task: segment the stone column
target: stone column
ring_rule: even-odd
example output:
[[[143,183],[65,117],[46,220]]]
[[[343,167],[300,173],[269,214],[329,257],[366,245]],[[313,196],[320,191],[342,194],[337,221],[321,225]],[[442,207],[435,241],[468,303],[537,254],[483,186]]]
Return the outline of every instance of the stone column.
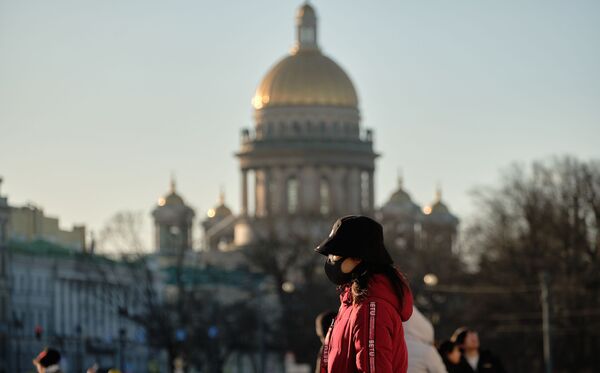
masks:
[[[271,168],[263,168],[263,174],[264,176],[263,181],[263,185],[264,192],[263,194],[264,202],[263,208],[264,216],[270,216],[271,212],[271,197],[272,177],[272,172]]]
[[[330,190],[331,212],[336,215],[345,215],[348,211],[348,206],[350,195],[348,192],[347,171],[345,168],[337,167],[332,170],[332,176],[330,182]]]
[[[299,173],[299,178],[301,194],[301,213],[318,213],[320,205],[320,179],[321,177],[314,166],[306,166]]]
[[[348,206],[351,211],[351,213],[355,214],[360,213],[361,207],[361,179],[360,170],[357,168],[351,168],[349,171],[349,177],[348,179],[349,183],[348,188],[350,192],[348,200]]]
[[[245,216],[248,214],[248,191],[247,170],[243,169],[241,173],[242,179],[242,203],[241,214]]]
[[[268,201],[268,212],[270,216],[281,214],[282,212],[282,203],[283,205],[282,192],[283,188],[282,183],[283,177],[281,168],[277,167],[273,167],[269,170],[268,181],[269,179],[268,194],[269,194]]]
[[[256,182],[255,187],[255,215],[258,217],[262,217],[266,216],[267,207],[266,202],[267,202],[266,198],[267,194],[266,187],[267,187],[266,180],[266,173],[265,169],[257,169],[255,172],[255,178]]]
[[[375,196],[374,185],[374,170],[370,170],[368,173],[369,177],[369,214],[372,214],[374,211]]]

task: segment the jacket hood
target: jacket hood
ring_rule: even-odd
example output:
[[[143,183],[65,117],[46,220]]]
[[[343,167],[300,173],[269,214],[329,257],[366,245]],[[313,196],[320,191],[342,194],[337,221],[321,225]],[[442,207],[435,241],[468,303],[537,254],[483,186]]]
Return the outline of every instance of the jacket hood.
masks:
[[[403,286],[403,300],[399,299],[390,280],[384,274],[373,274],[369,283],[369,298],[379,298],[393,305],[400,316],[401,320],[405,321],[410,318],[413,311],[413,300],[411,291],[406,282],[402,280]]]
[[[420,341],[424,343],[432,345],[434,341],[434,329],[432,325],[429,321],[417,308],[413,306],[412,315],[409,321],[404,322],[404,329],[405,335],[407,339],[415,339]]]

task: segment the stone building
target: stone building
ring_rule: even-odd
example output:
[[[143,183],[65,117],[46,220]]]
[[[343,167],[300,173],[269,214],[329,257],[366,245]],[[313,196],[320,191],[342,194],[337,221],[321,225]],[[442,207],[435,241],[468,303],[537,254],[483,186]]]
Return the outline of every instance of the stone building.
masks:
[[[376,153],[373,149],[373,133],[361,125],[358,94],[349,76],[338,64],[324,53],[318,42],[317,14],[311,5],[303,4],[296,14],[296,40],[291,53],[280,60],[267,72],[258,86],[252,102],[254,109],[254,128],[242,130],[240,149],[237,153],[241,178],[241,212],[235,219],[228,218],[229,234],[233,228],[233,239],[229,247],[242,247],[258,240],[271,238],[277,234],[279,239],[301,236],[313,242],[327,233],[334,219],[339,216],[354,213],[374,215],[374,177]],[[215,242],[231,242],[220,238],[223,231],[205,229],[206,241],[210,246]]]
[[[403,179],[399,177],[397,190],[392,194],[388,200],[376,213],[376,218],[383,226],[386,245],[396,259],[401,258],[404,254],[422,250],[432,253],[438,252],[445,255],[455,254],[456,242],[459,220],[441,199],[441,188],[437,188],[435,200],[429,205],[421,206],[413,200],[409,193],[405,189]]]
[[[8,238],[15,240],[29,242],[36,240],[43,240],[72,248],[81,251],[86,250],[86,230],[84,225],[75,225],[70,229],[62,229],[58,218],[46,215],[41,207],[30,204],[23,206],[11,206],[11,211],[8,226]]]
[[[164,196],[158,199],[157,205],[152,212],[155,226],[155,248],[157,253],[164,255],[168,255],[183,254],[191,251],[193,244],[192,230],[193,220],[195,214],[193,209],[187,205],[182,197],[177,193],[175,181],[172,177],[169,192]]]
[[[10,209],[7,197],[2,196],[0,188],[0,372],[9,372],[9,356],[10,352],[8,346],[8,342],[10,337],[9,328],[11,322],[10,301],[9,274],[8,251],[7,247],[8,235],[8,225],[10,217]],[[0,178],[0,187],[2,183],[2,178]]]

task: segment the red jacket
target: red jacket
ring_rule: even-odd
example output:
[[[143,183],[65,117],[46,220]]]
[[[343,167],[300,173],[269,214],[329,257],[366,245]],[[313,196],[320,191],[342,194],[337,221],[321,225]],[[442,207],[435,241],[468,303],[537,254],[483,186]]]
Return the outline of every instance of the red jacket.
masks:
[[[390,282],[386,276],[381,274],[374,274],[369,281],[368,296],[361,304],[353,304],[350,286],[347,286],[340,296],[341,304],[333,326],[329,331],[326,338],[321,365],[321,373],[347,373],[354,372],[377,373],[405,373],[407,369],[407,353],[402,322],[408,320],[412,313],[413,300],[409,288],[405,285],[403,301],[399,300]]]

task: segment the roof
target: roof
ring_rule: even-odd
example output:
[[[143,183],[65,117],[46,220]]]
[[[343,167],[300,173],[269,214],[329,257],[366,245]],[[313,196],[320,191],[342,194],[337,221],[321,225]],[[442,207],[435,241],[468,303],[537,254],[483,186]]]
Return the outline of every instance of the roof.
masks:
[[[94,254],[90,254],[47,241],[40,239],[32,241],[22,241],[13,239],[8,241],[7,247],[10,253],[25,255],[58,259],[79,259],[84,258],[115,264],[119,262],[102,255]]]

